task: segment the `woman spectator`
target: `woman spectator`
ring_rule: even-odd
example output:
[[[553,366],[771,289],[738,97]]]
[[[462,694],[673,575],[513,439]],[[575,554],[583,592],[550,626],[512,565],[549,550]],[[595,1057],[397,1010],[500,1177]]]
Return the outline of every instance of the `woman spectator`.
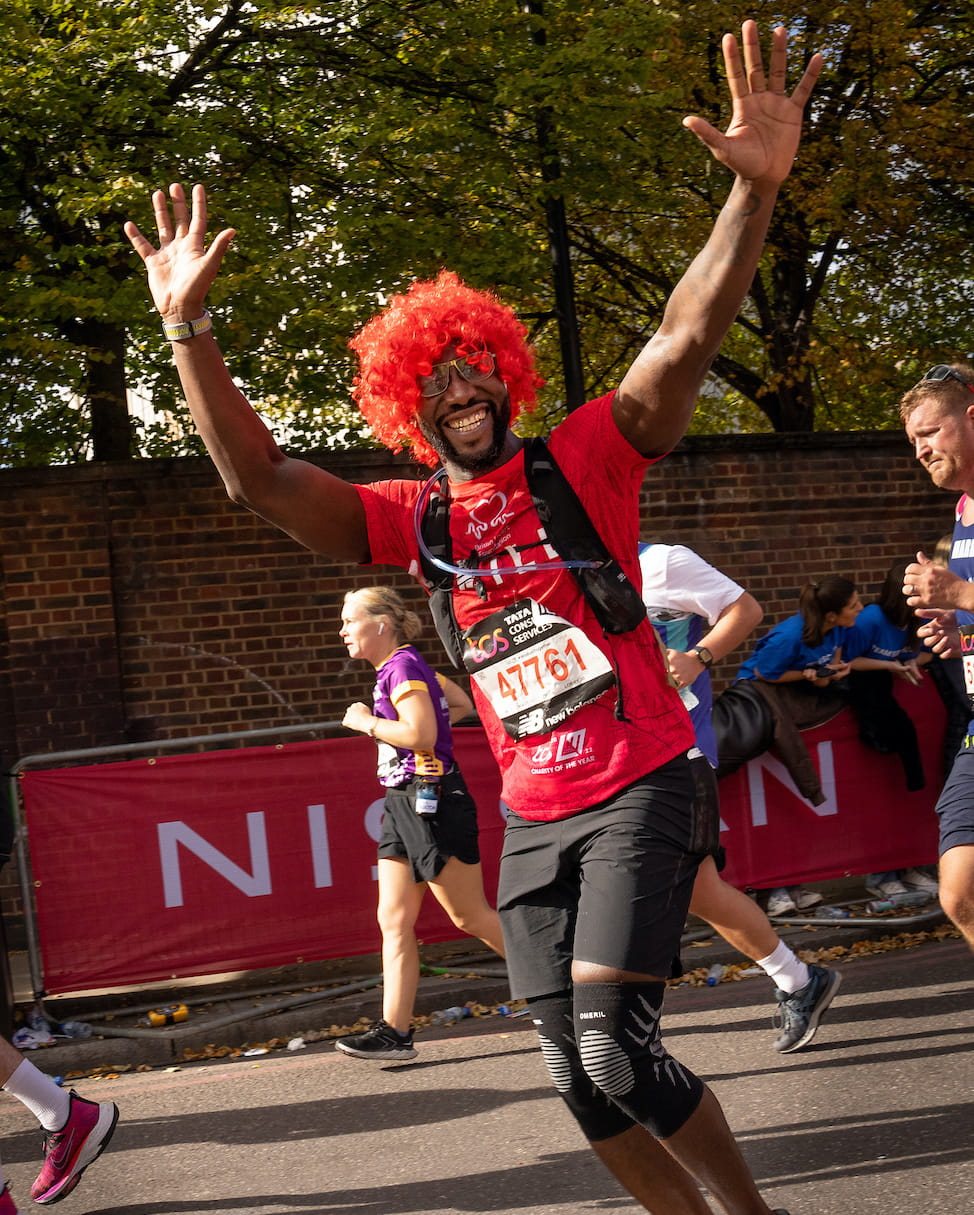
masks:
[[[843,659],[843,647],[863,605],[854,583],[844,577],[831,576],[805,585],[799,598],[799,612],[777,625],[758,642],[753,653],[740,667],[736,680],[754,679],[776,684],[800,681],[819,689],[828,687],[848,674],[849,664]]]
[[[890,567],[877,600],[863,609],[857,619],[849,652],[851,669],[849,678],[850,704],[859,721],[859,737],[864,744],[884,754],[898,754],[903,765],[907,789],[914,792],[925,787],[925,778],[915,726],[893,694],[895,678],[917,686],[922,678],[920,667],[932,659],[917,638],[918,619],[908,606],[902,592],[906,562],[899,562]]]

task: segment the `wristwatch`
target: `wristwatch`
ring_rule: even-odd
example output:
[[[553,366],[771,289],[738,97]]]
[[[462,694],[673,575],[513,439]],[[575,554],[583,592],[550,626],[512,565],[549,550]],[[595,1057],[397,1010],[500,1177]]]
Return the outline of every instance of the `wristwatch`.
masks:
[[[686,652],[695,654],[706,670],[710,668],[714,661],[713,655],[707,647],[701,646],[693,646]]]

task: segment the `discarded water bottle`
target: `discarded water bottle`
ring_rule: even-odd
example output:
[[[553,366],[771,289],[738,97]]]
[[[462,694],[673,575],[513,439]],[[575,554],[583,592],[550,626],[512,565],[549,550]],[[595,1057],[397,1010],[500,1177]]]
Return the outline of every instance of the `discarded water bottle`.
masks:
[[[706,984],[709,986],[717,985],[721,980],[725,972],[725,966],[719,963],[715,963],[708,969],[706,977]]]
[[[62,1036],[73,1039],[86,1039],[91,1037],[93,1033],[93,1029],[90,1024],[82,1021],[69,1020],[59,1024],[58,1031]]]
[[[873,900],[867,903],[867,912],[876,913],[907,907],[913,907],[922,905],[930,901],[931,896],[928,891],[918,890],[892,894],[884,898]]]
[[[924,904],[930,901],[933,897],[932,893],[927,890],[909,890],[888,896],[893,902],[895,906],[915,906]]]
[[[848,909],[841,907],[824,904],[817,909],[815,913],[816,918],[829,919],[845,919],[850,917],[850,913]]]
[[[434,1011],[431,1015],[431,1022],[435,1025],[451,1024],[472,1015],[469,1006],[452,1006],[446,1009]]]

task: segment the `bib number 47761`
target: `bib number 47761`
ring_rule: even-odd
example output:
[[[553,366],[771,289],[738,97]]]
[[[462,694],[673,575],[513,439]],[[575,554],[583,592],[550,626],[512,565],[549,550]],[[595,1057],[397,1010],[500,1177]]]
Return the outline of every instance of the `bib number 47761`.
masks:
[[[531,600],[521,600],[468,630],[468,650],[464,664],[506,728],[507,733],[517,739],[550,732],[567,717],[614,685],[614,673],[608,659],[581,629],[546,611]],[[473,649],[471,639],[488,635],[493,639],[489,657],[482,647]]]

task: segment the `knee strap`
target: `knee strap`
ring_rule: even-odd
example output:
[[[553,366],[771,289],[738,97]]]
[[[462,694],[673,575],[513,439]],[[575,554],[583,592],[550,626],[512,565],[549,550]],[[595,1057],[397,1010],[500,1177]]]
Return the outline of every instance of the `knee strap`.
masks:
[[[666,1052],[661,1040],[659,1022],[665,988],[662,982],[640,983],[581,983],[574,986],[574,1015],[580,1062],[590,1080],[628,1115],[658,1138],[665,1139],[679,1130],[695,1110],[704,1092],[700,1079]]]
[[[567,991],[529,1002],[529,1009],[538,1033],[543,1058],[556,1090],[565,1102],[587,1139],[592,1143],[611,1138],[631,1128],[634,1121],[596,1087],[583,1069],[574,1037],[571,995]]]

